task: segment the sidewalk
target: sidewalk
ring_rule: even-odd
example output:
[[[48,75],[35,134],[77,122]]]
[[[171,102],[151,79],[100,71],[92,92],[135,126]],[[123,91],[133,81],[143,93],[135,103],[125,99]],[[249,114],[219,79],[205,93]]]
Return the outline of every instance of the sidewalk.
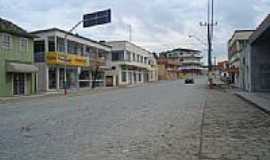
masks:
[[[202,125],[199,160],[266,160],[270,160],[270,116],[264,112],[236,96],[231,92],[223,92],[219,90],[209,90],[207,101],[204,110]]]
[[[68,92],[67,96],[69,97],[76,96],[89,95],[102,92],[110,91],[118,89],[126,89],[131,88],[148,86],[150,85],[159,83],[161,81],[154,81],[156,82],[151,82],[139,84],[132,85],[126,86],[108,87],[99,87],[92,89],[93,88],[88,88],[76,89],[68,90]],[[0,97],[0,104],[12,102],[18,102],[23,101],[32,100],[40,98],[46,98],[58,96],[64,96],[64,90],[59,90],[61,91],[49,92],[45,92],[33,95],[26,96],[22,96],[4,97]]]
[[[270,113],[270,93],[257,93],[241,92],[236,92],[235,94],[241,98],[256,106],[262,110],[268,113]]]
[[[2,103],[17,102],[31,100],[41,98],[46,98],[58,96],[65,96],[64,94],[64,90],[59,90],[61,91],[50,92],[46,92],[40,93],[33,95],[26,96],[22,96],[4,97],[0,97],[0,104]],[[118,87],[99,87],[101,88],[87,89],[82,89],[76,90],[78,89],[69,90],[67,95],[68,97],[84,95],[88,94],[92,94],[103,91],[107,91],[111,90],[118,89]]]

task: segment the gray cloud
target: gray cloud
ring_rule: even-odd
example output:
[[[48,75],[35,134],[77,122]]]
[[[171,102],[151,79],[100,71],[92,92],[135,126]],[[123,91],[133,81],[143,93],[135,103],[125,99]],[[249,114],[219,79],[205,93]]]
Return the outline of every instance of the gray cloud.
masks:
[[[203,50],[205,47],[197,41],[188,38],[188,34],[194,34],[205,40],[205,28],[199,26],[199,21],[206,21],[206,8],[207,0],[153,0],[149,1],[141,0],[134,1],[130,0],[93,0],[89,1],[83,0],[48,0],[44,1],[30,0],[0,0],[0,15],[4,18],[8,19],[29,30],[33,30],[42,29],[50,27],[59,27],[64,29],[68,29],[81,19],[82,14],[108,8],[112,8],[113,14],[113,23],[92,28],[78,28],[76,32],[94,39],[100,40],[104,39],[111,40],[115,40],[128,39],[128,24],[132,24],[133,32],[133,41],[152,51],[159,51],[176,47],[192,47]],[[250,29],[255,28],[266,15],[270,8],[270,4],[269,0],[216,0],[216,19],[219,24],[215,29],[215,54],[221,59],[225,57],[227,53],[226,44],[231,35],[235,29]]]

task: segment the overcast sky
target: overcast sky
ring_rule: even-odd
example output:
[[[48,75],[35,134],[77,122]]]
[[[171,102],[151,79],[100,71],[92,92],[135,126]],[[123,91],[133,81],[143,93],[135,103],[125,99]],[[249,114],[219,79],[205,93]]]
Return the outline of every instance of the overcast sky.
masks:
[[[42,0],[0,0],[0,17],[7,19],[30,31],[56,27],[67,30],[69,29],[80,20],[83,14],[100,10],[112,8],[112,23],[106,25],[89,28],[84,28],[80,27],[74,32],[95,40],[129,40],[128,24],[132,25],[132,38],[133,42],[151,51],[158,52],[179,47],[186,48],[190,48],[202,50],[204,55],[206,55],[205,46],[197,40],[188,38],[189,35],[194,35],[206,42],[206,28],[199,25],[200,21],[206,22],[207,0]],[[270,0],[215,0],[215,4],[216,20],[219,25],[215,28],[214,49],[214,53],[219,60],[227,57],[227,42],[235,29],[255,29],[258,24],[270,13]]]

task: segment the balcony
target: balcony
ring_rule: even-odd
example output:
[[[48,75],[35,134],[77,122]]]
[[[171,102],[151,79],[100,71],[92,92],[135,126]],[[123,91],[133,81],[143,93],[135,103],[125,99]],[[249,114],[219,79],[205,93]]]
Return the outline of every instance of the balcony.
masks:
[[[181,63],[186,64],[195,64],[202,65],[203,63],[199,61],[195,60],[185,60]]]
[[[123,65],[130,66],[134,67],[147,69],[149,70],[151,69],[151,65],[140,62],[128,60],[119,60],[117,61],[113,61],[113,64],[116,65]]]
[[[178,57],[179,58],[188,58],[192,57],[201,59],[204,57],[202,55],[198,54],[183,54]]]
[[[90,61],[90,66],[92,67],[103,66],[103,67],[107,66],[106,59],[105,57],[97,57],[99,58],[95,57],[97,58],[90,58],[89,63]]]
[[[179,66],[181,65],[179,61],[178,60],[166,59],[163,58],[158,60],[158,64],[168,65],[172,65]]]

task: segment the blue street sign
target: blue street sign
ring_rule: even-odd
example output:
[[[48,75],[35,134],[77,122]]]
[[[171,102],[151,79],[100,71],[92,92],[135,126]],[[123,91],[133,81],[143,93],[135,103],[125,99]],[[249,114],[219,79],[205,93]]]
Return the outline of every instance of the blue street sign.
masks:
[[[89,14],[87,14],[83,15],[83,27],[89,27],[93,26],[100,25],[108,23],[112,22],[111,21],[111,9],[107,9],[109,10],[100,11]]]

